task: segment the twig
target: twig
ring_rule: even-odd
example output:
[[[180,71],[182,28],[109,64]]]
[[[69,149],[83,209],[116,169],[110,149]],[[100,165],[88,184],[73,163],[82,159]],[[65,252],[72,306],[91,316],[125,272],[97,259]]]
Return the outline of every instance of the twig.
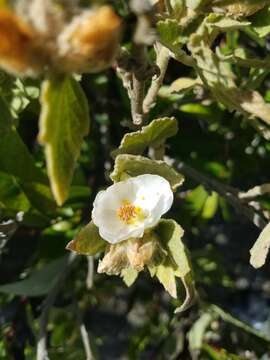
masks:
[[[153,76],[156,70],[149,66],[147,59],[147,46],[152,45],[156,39],[156,33],[153,26],[153,19],[154,15],[152,3],[148,0],[130,0],[130,7],[137,17],[137,25],[133,37],[133,42],[131,52],[131,57],[132,61],[129,62],[125,53],[123,52],[119,59],[117,71],[122,79],[124,87],[126,88],[130,99],[132,120],[135,126],[142,126],[144,121],[143,103],[145,94],[145,83],[148,78]]]
[[[132,92],[130,97],[131,103],[131,112],[134,125],[139,126],[143,124],[144,116],[143,110],[144,90],[144,81],[138,79],[136,74],[134,73],[133,72],[132,79],[132,84],[131,88]]]
[[[143,102],[143,110],[144,114],[148,114],[152,107],[155,105],[157,97],[159,90],[163,83],[164,78],[166,73],[170,57],[170,53],[169,50],[160,44],[156,44],[155,48],[157,56],[156,63],[159,68],[160,72],[159,76],[153,76],[151,85]]]
[[[88,290],[92,288],[93,286],[94,267],[94,260],[93,256],[87,256],[88,271],[87,273],[86,282],[86,286]]]
[[[83,344],[86,357],[85,359],[88,360],[93,360],[94,358],[93,353],[91,349],[90,341],[88,333],[85,325],[83,321],[83,317],[82,312],[75,298],[73,299],[73,303],[77,318],[79,325],[82,342]]]
[[[42,306],[42,312],[40,318],[40,328],[38,337],[37,352],[37,360],[49,360],[48,352],[47,347],[47,326],[49,319],[49,313],[51,308],[55,302],[56,299],[64,284],[65,280],[69,274],[72,268],[72,265],[77,257],[77,254],[71,253],[64,268],[58,278],[57,282],[47,296]]]
[[[220,182],[205,175],[195,169],[180,161],[180,162],[175,163],[175,167],[185,175],[202,184],[206,187],[216,192],[227,200],[230,205],[234,207],[236,211],[240,213],[250,220],[253,224],[262,229],[267,225],[267,222],[263,215],[257,210],[247,204],[243,204],[236,194],[237,194],[237,190],[227,186],[227,185],[220,183]]]

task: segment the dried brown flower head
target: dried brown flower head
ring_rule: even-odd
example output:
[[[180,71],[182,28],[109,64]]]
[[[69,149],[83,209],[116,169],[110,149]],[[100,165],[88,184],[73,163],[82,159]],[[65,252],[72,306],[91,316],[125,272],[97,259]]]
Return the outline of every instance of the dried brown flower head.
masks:
[[[143,238],[126,240],[117,244],[108,246],[104,258],[100,262],[98,268],[98,273],[106,273],[110,275],[119,275],[122,271],[126,269],[131,268],[137,271],[142,271],[145,266],[162,260],[163,256],[164,250],[160,247],[158,239],[154,233],[147,233]]]
[[[35,60],[35,45],[34,34],[31,28],[10,11],[6,10],[0,10],[0,66],[6,70],[18,74],[23,74],[30,75],[38,71],[39,65]]]
[[[63,7],[56,6],[52,0],[33,0],[28,2],[28,8],[25,4],[19,15],[10,10],[0,10],[0,66],[4,69],[17,75],[29,76],[38,75],[45,71],[62,73],[67,72],[96,72],[110,66],[117,52],[121,34],[121,20],[111,7],[107,6],[98,7],[90,10],[76,9],[74,16],[67,16]],[[38,10],[34,19],[33,7]]]

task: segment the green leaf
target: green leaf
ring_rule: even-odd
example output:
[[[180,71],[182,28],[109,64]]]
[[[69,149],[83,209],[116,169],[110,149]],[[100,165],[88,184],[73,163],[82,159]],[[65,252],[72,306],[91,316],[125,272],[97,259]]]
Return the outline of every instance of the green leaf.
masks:
[[[210,325],[214,318],[213,314],[209,312],[205,312],[195,322],[192,326],[188,334],[189,348],[189,349],[193,356],[197,358],[202,348],[203,344],[204,336],[206,331]]]
[[[14,210],[15,211],[20,211],[27,212],[31,206],[30,203],[25,195],[22,191],[15,177],[6,173],[0,172],[0,208],[2,207]]]
[[[270,7],[266,8],[268,9],[264,9],[256,13],[252,18],[252,26],[256,33],[262,38],[266,36],[270,33]]]
[[[195,67],[203,83],[211,92],[213,97],[219,102],[225,105],[229,111],[238,111],[251,120],[253,125],[257,126],[254,117],[258,117],[270,125],[270,105],[266,103],[261,95],[256,91],[240,89],[235,82],[235,76],[229,64],[219,58],[211,49],[211,45],[216,38],[220,31],[226,31],[234,29],[244,28],[250,24],[246,22],[242,22],[215,14],[210,14],[204,21],[197,33],[192,35],[189,42],[188,47],[192,54],[196,62]]]
[[[150,270],[153,277],[154,273],[173,297],[177,295],[175,290],[173,277],[180,277],[185,289],[185,297],[181,306],[175,310],[176,313],[184,311],[193,304],[196,295],[191,267],[187,251],[181,239],[184,232],[180,225],[173,220],[161,219],[155,230],[155,232],[158,236],[162,245],[162,247],[168,254],[165,261],[155,267],[154,265]]]
[[[217,9],[218,7],[219,11],[224,10],[230,15],[241,17],[246,17],[250,16],[260,10],[270,2],[267,0],[236,0],[234,1],[223,1],[223,4],[217,4]]]
[[[71,250],[83,255],[90,255],[92,256],[100,252],[105,250],[107,243],[99,234],[99,230],[98,229],[93,223],[94,222],[91,222],[81,229],[75,238],[75,239],[68,243],[67,247],[65,247],[69,250]]]
[[[33,206],[38,210],[43,213],[49,213],[47,214],[54,212],[56,209],[56,205],[55,203],[49,186],[36,182],[24,182],[26,183],[21,183],[20,185],[22,189]]]
[[[188,257],[185,246],[181,240],[184,234],[184,230],[182,228],[179,224],[173,220],[169,219],[161,219],[159,223],[155,229],[155,231],[158,235],[166,251],[168,251],[173,259],[175,263],[179,268],[180,277],[184,277],[190,273],[191,271],[190,263]]]
[[[212,194],[208,196],[203,207],[202,212],[202,218],[205,219],[209,219],[213,218],[217,211],[219,202],[218,204],[219,197],[217,193],[216,192],[212,192]]]
[[[251,255],[250,259],[250,263],[254,268],[258,268],[262,267],[265,263],[269,251],[270,245],[270,222],[263,230],[260,234],[258,238],[253,246],[250,251],[250,255]]]
[[[181,28],[179,24],[179,21],[175,19],[167,19],[165,20],[159,21],[157,24],[157,28],[160,39],[160,41],[162,44],[170,49],[173,49],[177,47],[181,42]]]
[[[115,165],[113,173],[112,172],[110,176],[113,181],[116,182],[126,179],[128,177],[133,177],[138,176],[144,174],[155,174],[163,177],[168,180],[171,186],[174,191],[183,183],[184,177],[163,161],[155,161],[141,156],[129,155],[118,155],[115,161]]]
[[[42,171],[42,170],[35,165],[35,160],[18,134],[14,125],[14,122],[7,106],[4,100],[0,96],[0,109],[1,113],[0,122],[0,171],[14,177],[13,184],[15,181],[17,185],[27,197],[30,201],[32,205],[43,212],[50,212],[55,209],[55,204],[53,204],[52,197],[46,175]],[[22,194],[21,199],[25,196]]]
[[[170,85],[169,91],[172,93],[178,93],[187,91],[193,88],[198,85],[202,85],[199,79],[195,79],[186,77],[182,77],[177,79]]]
[[[168,260],[156,267],[155,274],[158,279],[165,289],[173,298],[177,298],[177,289],[176,284],[175,273],[174,269]]]
[[[35,162],[32,156],[18,134],[14,125],[13,120],[10,113],[8,108],[4,100],[0,96],[0,110],[1,114],[0,119],[0,170],[2,171],[20,178],[20,180],[25,181],[35,181],[43,183],[47,181],[46,177],[39,168],[36,167]]]
[[[26,296],[41,296],[46,294],[52,289],[56,282],[59,274],[60,274],[62,269],[64,268],[67,261],[67,255],[50,263],[46,265],[42,268],[33,272],[30,276],[23,280],[8,284],[2,285],[0,287],[0,292],[17,295]]]
[[[194,217],[200,215],[201,212],[208,197],[208,193],[207,192],[202,185],[199,185],[199,186],[192,190],[188,195],[186,199],[188,209]]]
[[[195,10],[204,5],[205,5],[211,1],[212,0],[186,0],[186,3],[187,7],[192,9]]]
[[[161,118],[153,120],[149,125],[142,128],[142,130],[135,132],[126,134],[123,138],[121,142],[120,147],[112,152],[112,156],[115,157],[120,154],[130,154],[139,155],[143,153],[147,147],[151,146],[155,148],[161,146],[165,142],[167,138],[174,136],[178,130],[178,124],[176,118]]]
[[[249,26],[251,24],[249,21],[245,21],[241,20],[241,21],[226,16],[215,14],[210,14],[206,19],[205,25],[209,28],[209,31],[211,34],[211,30],[216,28],[220,31],[230,31],[235,30],[242,29]]]
[[[135,282],[138,276],[139,272],[136,270],[132,268],[126,268],[121,271],[121,277],[122,277],[125,284],[129,287]]]
[[[63,78],[56,78],[48,80],[43,83],[41,100],[42,108],[40,119],[40,128],[39,139],[41,143],[45,145],[45,152],[49,177],[50,178],[51,186],[54,196],[58,205],[62,205],[68,196],[71,183],[76,162],[79,156],[83,138],[89,133],[89,114],[87,101],[85,95],[78,82],[72,76],[67,76]]]

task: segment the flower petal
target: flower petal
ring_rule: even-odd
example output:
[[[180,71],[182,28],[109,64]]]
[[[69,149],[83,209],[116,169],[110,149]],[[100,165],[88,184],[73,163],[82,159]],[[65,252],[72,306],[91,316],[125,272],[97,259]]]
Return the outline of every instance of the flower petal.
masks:
[[[92,214],[92,218],[94,223],[99,229],[100,236],[110,243],[113,244],[132,238],[139,238],[143,236],[145,229],[150,228],[156,225],[163,214],[171,207],[173,200],[173,194],[169,182],[165,179],[157,175],[145,174],[114,184],[104,191],[99,192],[94,202],[94,206]],[[125,202],[129,203],[140,210],[140,215],[134,217],[131,222],[127,222],[119,217],[119,211]]]

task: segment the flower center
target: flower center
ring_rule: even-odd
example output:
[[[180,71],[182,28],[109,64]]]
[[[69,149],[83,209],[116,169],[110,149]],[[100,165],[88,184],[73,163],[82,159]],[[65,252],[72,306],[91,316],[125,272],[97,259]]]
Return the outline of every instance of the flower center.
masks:
[[[138,217],[142,210],[140,207],[137,207],[133,205],[133,204],[126,200],[125,201],[124,199],[123,204],[117,211],[117,215],[121,221],[122,220],[124,223],[128,224],[132,224]]]

